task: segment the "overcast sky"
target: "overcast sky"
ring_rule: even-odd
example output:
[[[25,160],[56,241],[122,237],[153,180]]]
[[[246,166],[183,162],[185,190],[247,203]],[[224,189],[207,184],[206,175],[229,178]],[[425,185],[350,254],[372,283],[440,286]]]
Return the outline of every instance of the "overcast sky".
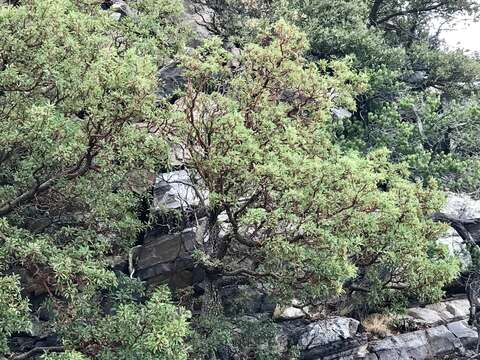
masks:
[[[444,40],[445,40],[450,48],[456,48],[460,47],[468,50],[474,52],[480,52],[480,22],[470,21],[463,21],[456,24],[453,30],[444,31],[443,36]]]

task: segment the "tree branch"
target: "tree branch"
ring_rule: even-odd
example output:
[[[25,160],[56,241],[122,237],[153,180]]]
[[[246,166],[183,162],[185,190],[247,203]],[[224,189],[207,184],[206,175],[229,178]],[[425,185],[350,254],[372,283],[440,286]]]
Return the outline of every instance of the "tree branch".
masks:
[[[43,352],[43,353],[48,352],[62,352],[66,349],[62,346],[53,346],[49,347],[36,347],[27,352],[17,355],[15,355],[9,358],[9,360],[24,360],[29,359],[35,354]]]
[[[371,10],[369,14],[369,23],[372,27],[373,26],[377,24],[378,13],[382,4],[384,0],[375,0],[372,6]]]
[[[84,156],[81,158],[75,166],[62,173],[55,176],[41,183],[37,182],[31,188],[15,198],[11,201],[0,205],[0,217],[7,215],[19,205],[32,199],[38,194],[46,191],[52,187],[56,181],[63,177],[69,179],[73,179],[84,175],[91,167],[94,158],[98,153],[98,151],[94,151],[94,145],[91,145]]]
[[[469,244],[476,245],[478,240],[480,243],[480,239],[475,239],[472,235],[472,230],[476,229],[480,230],[480,218],[472,219],[466,219],[464,220],[447,215],[443,213],[436,213],[431,216],[434,221],[446,223],[456,230],[463,240]]]
[[[232,212],[229,206],[225,204],[225,210],[227,214],[229,220],[232,225],[233,234],[236,241],[237,241],[241,244],[250,247],[261,247],[260,243],[247,238],[241,235],[239,231],[239,227],[235,217]]]
[[[400,11],[387,15],[380,19],[375,22],[376,26],[377,25],[381,24],[391,19],[396,17],[401,16],[412,14],[419,14],[419,13],[431,11],[436,10],[448,4],[448,1],[442,1],[434,5],[429,6],[422,8],[416,8]]]
[[[228,271],[223,271],[222,275],[227,276],[236,276],[243,275],[252,277],[256,278],[265,277],[271,277],[275,279],[279,279],[279,276],[276,274],[268,272],[269,273],[257,272],[247,269],[241,268],[236,270]]]

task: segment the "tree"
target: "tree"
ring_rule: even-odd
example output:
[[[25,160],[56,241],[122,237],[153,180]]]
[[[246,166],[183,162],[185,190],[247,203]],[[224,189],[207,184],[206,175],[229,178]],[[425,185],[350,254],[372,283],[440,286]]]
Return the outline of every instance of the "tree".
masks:
[[[0,279],[0,314],[2,321],[0,324],[0,352],[5,354],[8,350],[7,339],[12,333],[21,329],[28,329],[30,325],[29,319],[27,315],[28,311],[28,302],[21,297],[18,279],[13,276],[2,276]]]
[[[476,120],[460,121],[453,120],[464,115],[463,107],[475,108],[478,103],[478,81],[480,77],[480,66],[477,60],[468,56],[462,51],[449,51],[444,49],[440,37],[442,27],[457,17],[478,14],[479,6],[477,2],[468,0],[372,1],[359,0],[355,1],[296,0],[282,1],[239,2],[232,8],[227,0],[195,0],[199,5],[212,7],[215,11],[213,31],[221,36],[238,44],[250,41],[259,29],[281,17],[290,19],[306,33],[311,45],[308,55],[316,59],[335,59],[350,57],[355,59],[353,66],[369,74],[369,90],[357,97],[357,110],[349,117],[339,120],[336,135],[343,146],[365,152],[387,145],[391,151],[392,161],[408,161],[415,176],[426,183],[433,173],[444,186],[454,190],[475,191],[479,188],[478,177],[469,170],[478,166],[478,155],[460,147],[470,138],[477,136],[474,127]],[[422,132],[421,125],[430,121],[445,124],[445,119],[449,119],[448,125],[437,129],[438,140],[448,138],[453,127],[457,141],[451,142],[448,148],[431,146],[432,140]],[[439,105],[423,118],[424,99],[437,96],[441,100]],[[409,102],[408,111],[398,104]],[[432,20],[443,21],[436,29]]]
[[[58,330],[64,339],[65,345],[71,349],[75,349],[85,355],[95,359],[132,359],[139,358],[149,360],[163,359],[186,360],[188,348],[184,341],[189,332],[187,324],[189,312],[182,311],[170,301],[170,292],[164,287],[159,287],[148,298],[145,304],[137,304],[132,301],[119,301],[112,314],[102,315],[101,310],[91,304],[91,298],[87,296],[78,297],[79,304],[75,304],[76,316],[75,321],[64,324]],[[125,289],[127,284],[121,284],[112,295],[119,296],[131,295]],[[47,357],[47,359],[57,359],[58,355]],[[130,290],[134,289],[131,285]]]
[[[167,1],[137,1],[136,18],[126,18],[118,22],[96,2],[61,0],[25,0],[14,6],[0,6],[0,165],[0,324],[0,350],[4,353],[7,338],[11,333],[28,329],[28,298],[45,299],[43,306],[51,309],[49,320],[59,333],[64,333],[64,348],[98,359],[120,358],[133,349],[149,358],[155,355],[175,353],[178,359],[184,358],[183,339],[186,333],[186,313],[169,305],[165,291],[158,292],[142,306],[134,296],[113,301],[104,294],[115,290],[119,281],[111,268],[111,259],[126,252],[134,243],[138,232],[144,225],[136,217],[137,189],[148,188],[152,172],[166,161],[166,153],[162,138],[153,132],[158,126],[156,114],[157,67],[169,59],[184,42],[183,30],[177,25],[182,11],[179,3]],[[95,347],[95,337],[80,344],[70,341],[65,330],[74,325],[93,335],[102,333],[109,345]],[[126,327],[144,323],[145,339],[126,338],[120,331],[108,333],[113,322],[120,322]],[[85,303],[94,317],[82,319]],[[105,301],[110,301],[108,308],[114,315],[105,314]],[[152,314],[156,319],[145,319]]]
[[[344,151],[331,142],[332,106],[354,107],[354,95],[364,89],[365,77],[352,71],[346,61],[310,63],[302,56],[308,46],[304,34],[280,20],[271,31],[261,35],[257,43],[245,45],[239,60],[240,66],[232,68],[228,53],[221,49],[219,39],[212,40],[183,59],[187,81],[185,96],[177,105],[177,114],[171,121],[171,140],[185,149],[184,166],[190,170],[198,194],[209,193],[198,213],[206,213],[205,244],[196,251],[196,259],[207,273],[202,313],[207,314],[222,314],[218,292],[225,279],[240,278],[250,280],[265,291],[281,299],[297,298],[307,303],[355,293],[358,304],[383,305],[413,296],[421,298],[439,298],[442,285],[454,278],[458,271],[457,263],[436,243],[436,238],[444,230],[428,217],[443,201],[436,189],[409,182],[405,164],[390,164],[387,150],[374,151],[366,157],[354,151]]]

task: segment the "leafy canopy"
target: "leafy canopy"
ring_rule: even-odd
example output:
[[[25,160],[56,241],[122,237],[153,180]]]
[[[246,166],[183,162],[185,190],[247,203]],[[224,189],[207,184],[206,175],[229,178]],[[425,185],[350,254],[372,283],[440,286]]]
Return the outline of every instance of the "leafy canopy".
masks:
[[[374,305],[413,296],[438,299],[443,284],[453,279],[458,269],[455,262],[435,242],[443,228],[429,220],[429,214],[441,205],[442,197],[433,186],[424,188],[421,183],[410,183],[405,165],[390,164],[388,151],[378,150],[365,157],[354,151],[344,151],[332,142],[332,107],[344,106],[353,110],[355,104],[353,96],[364,89],[366,78],[352,71],[348,61],[308,62],[303,55],[308,48],[305,36],[295,28],[280,20],[270,32],[261,34],[257,43],[247,44],[242,50],[238,67],[232,67],[228,53],[221,48],[218,39],[210,40],[183,60],[188,82],[184,98],[176,105],[177,113],[171,124],[172,141],[185,147],[185,166],[191,170],[200,194],[205,190],[209,192],[209,202],[204,204],[208,215],[208,242],[197,254],[198,260],[207,270],[207,276],[215,283],[217,277],[241,277],[253,280],[269,292],[283,298],[295,297],[307,302],[353,292],[360,301],[365,298]]]
[[[290,20],[306,33],[311,45],[308,55],[315,59],[337,59],[348,57],[354,58],[353,66],[369,74],[369,90],[356,97],[357,107],[353,114],[338,121],[336,132],[337,140],[343,147],[356,149],[365,153],[384,146],[390,148],[392,161],[408,161],[414,177],[426,183],[432,175],[451,190],[472,192],[480,189],[478,173],[472,169],[479,169],[478,153],[470,151],[469,139],[477,137],[476,124],[478,116],[474,115],[478,106],[478,84],[480,77],[480,65],[476,59],[460,50],[452,51],[446,50],[441,40],[442,26],[448,26],[450,21],[459,17],[479,15],[479,3],[471,0],[448,0],[444,1],[428,0],[409,1],[397,0],[354,0],[284,0],[262,1],[195,0],[198,9],[205,11],[206,6],[214,8],[215,13],[207,24],[210,30],[239,46],[251,40],[260,29],[282,17]],[[425,112],[425,98],[440,98],[439,106],[431,107]],[[463,107],[468,107],[471,118],[465,121]],[[430,132],[433,127],[435,135]]]
[[[142,225],[135,214],[140,191],[148,184],[150,176],[165,159],[165,147],[161,138],[149,130],[158,126],[156,112],[157,67],[183,46],[183,30],[178,26],[182,8],[177,2],[165,1],[138,1],[138,17],[115,21],[109,11],[103,11],[97,2],[62,0],[25,0],[14,6],[0,6],[0,169],[0,325],[0,350],[5,353],[6,338],[12,333],[28,329],[28,307],[20,292],[32,298],[47,298],[51,308],[50,323],[62,330],[76,323],[78,333],[87,332],[81,345],[69,340],[67,333],[63,338],[66,347],[99,359],[131,358],[132,351],[144,354],[146,359],[161,355],[181,359],[186,355],[182,345],[186,330],[186,313],[169,304],[165,291],[158,291],[144,306],[131,299],[111,305],[115,314],[108,317],[102,309],[102,293],[118,284],[117,276],[109,269],[112,257],[126,252],[133,244]],[[147,336],[141,339],[123,332],[143,322]],[[89,304],[94,317],[80,322],[83,304]],[[95,345],[95,334],[103,336],[107,345],[103,348]]]

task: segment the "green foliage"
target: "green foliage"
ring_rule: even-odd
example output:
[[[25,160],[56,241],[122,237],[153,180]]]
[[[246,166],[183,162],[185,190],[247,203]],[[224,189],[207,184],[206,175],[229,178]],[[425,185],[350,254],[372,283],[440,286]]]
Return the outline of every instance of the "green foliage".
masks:
[[[443,105],[438,95],[433,94],[427,95],[423,94],[418,96],[405,97],[395,105],[391,104],[384,107],[381,111],[370,116],[372,130],[369,135],[370,141],[378,146],[386,146],[390,143],[397,161],[407,161],[410,165],[414,176],[420,179],[427,179],[430,175],[439,179],[446,188],[455,191],[462,191],[462,189],[478,189],[479,150],[478,145],[478,113],[479,103],[473,99],[467,102],[458,103],[453,101]]]
[[[183,8],[183,3],[179,1],[159,0],[138,0],[131,2],[127,2],[136,14],[134,17],[125,17],[120,21],[114,23],[115,29],[115,45],[121,49],[126,50],[130,48],[135,48],[137,52],[143,55],[149,55],[154,57],[159,67],[164,65],[169,61],[171,57],[183,49],[186,39],[186,30],[181,27]],[[98,6],[95,5],[96,12],[98,13]]]
[[[77,299],[77,303],[69,311],[75,311],[76,315],[73,323],[62,324],[58,329],[64,340],[65,345],[69,348],[76,349],[94,359],[110,360],[117,359],[167,359],[178,360],[187,359],[188,348],[184,343],[184,339],[189,333],[187,322],[190,314],[170,302],[168,290],[162,287],[155,290],[144,304],[138,304],[132,301],[121,300],[125,295],[119,297],[118,291],[125,292],[125,285],[106,297],[112,299],[110,314],[102,316],[102,308],[93,304],[99,303],[102,299],[83,295]],[[58,313],[60,319],[65,318],[64,313]]]
[[[43,360],[87,360],[89,359],[82,354],[78,352],[74,351],[64,351],[66,352],[57,353],[53,353],[46,355],[41,358]]]
[[[102,10],[97,1],[49,0],[24,0],[14,6],[0,5],[0,282],[0,352],[8,353],[8,338],[15,332],[30,330],[28,298],[43,296],[52,315],[47,326],[59,335],[66,352],[45,354],[43,359],[159,359],[216,358],[223,350],[267,360],[279,358],[273,323],[240,316],[224,317],[219,291],[222,279],[244,280],[280,301],[294,298],[306,303],[337,299],[343,311],[404,305],[412,297],[426,302],[441,297],[442,286],[457,276],[460,264],[435,242],[445,228],[429,219],[444,201],[432,176],[451,189],[476,189],[480,177],[478,159],[479,111],[477,89],[480,72],[478,61],[459,52],[446,52],[428,27],[432,16],[477,12],[477,5],[471,0],[447,0],[433,8],[434,1],[296,0],[251,1],[195,0],[197,6],[212,6],[216,12],[209,29],[239,46],[239,57],[225,51],[222,39],[213,37],[187,54],[182,53],[186,39],[180,1],[148,0],[131,1],[132,14],[116,21],[111,10]],[[194,215],[207,215],[204,246],[194,252],[194,259],[206,274],[202,313],[191,321],[196,332],[188,331],[189,312],[171,303],[168,292],[163,286],[148,293],[138,281],[114,273],[110,266],[116,256],[127,254],[143,226],[135,211],[157,169],[166,167],[171,143],[184,148],[183,167],[190,172],[199,193],[208,192],[208,201],[201,204]],[[179,101],[158,108],[158,69],[178,54],[187,82]],[[345,119],[332,118],[332,112],[342,107],[354,115]]]
[[[278,326],[270,319],[258,319],[254,317],[232,318],[224,316],[216,316],[202,315],[194,319],[193,325],[194,331],[191,341],[192,349],[190,356],[191,359],[217,359],[220,353],[234,355],[243,359],[253,355],[257,360],[269,360],[280,359],[282,355],[279,350],[276,340],[276,334],[278,334]]]
[[[166,291],[160,290],[144,305],[122,301],[114,315],[107,315],[91,304],[104,290],[116,285],[118,280],[109,267],[109,258],[126,252],[136,240],[137,233],[143,226],[135,214],[139,190],[149,188],[151,176],[167,157],[163,139],[149,130],[158,126],[155,90],[159,86],[156,76],[157,68],[183,45],[183,30],[178,26],[182,8],[179,3],[170,1],[136,1],[136,18],[113,19],[110,11],[101,10],[98,2],[61,0],[26,0],[15,6],[0,6],[0,175],[0,247],[1,293],[1,351],[5,352],[5,336],[26,328],[26,302],[19,297],[20,285],[26,296],[46,295],[58,315],[52,325],[65,335],[66,348],[106,359],[134,358],[132,352],[142,353],[145,359],[165,356],[174,359],[184,359],[181,345],[186,332],[186,315],[168,302]],[[67,329],[79,324],[81,317],[84,328],[77,334],[82,341],[81,346],[70,340]],[[83,317],[86,305],[91,308],[92,319]],[[5,274],[19,274],[20,283],[12,277]],[[141,340],[134,339],[142,331],[146,331]]]
[[[393,160],[398,161],[408,160],[416,177],[426,182],[433,174],[444,186],[454,190],[474,190],[479,188],[478,177],[472,170],[478,161],[477,153],[469,151],[460,138],[476,137],[476,118],[461,121],[463,107],[478,107],[478,98],[471,92],[476,91],[480,73],[480,64],[460,51],[450,52],[440,48],[440,42],[432,33],[430,18],[441,16],[448,17],[478,11],[478,5],[469,1],[447,1],[439,5],[431,1],[406,2],[402,1],[329,1],[317,0],[312,1],[292,1],[290,12],[299,13],[299,23],[312,40],[312,55],[321,58],[355,56],[355,66],[368,72],[370,76],[369,91],[358,98],[358,112],[342,127],[341,138],[347,141],[349,146],[364,152],[385,146],[391,150]],[[441,100],[432,107],[430,99]]]
[[[373,68],[386,64],[391,68],[397,69],[404,66],[404,52],[402,48],[389,45],[383,35],[382,31],[374,27],[369,27],[368,18],[370,2],[362,0],[352,1],[338,0],[334,1],[314,0],[293,0],[288,2],[288,7],[284,11],[285,15],[294,14],[296,23],[308,36],[311,42],[311,54],[318,58],[340,58],[354,54],[357,60],[356,66],[363,68]]]
[[[282,7],[286,3],[282,0],[271,0],[267,1],[263,0],[192,0],[191,3],[194,11],[199,14],[203,15],[210,12],[212,16],[209,22],[208,17],[202,16],[203,20],[201,25],[206,27],[211,33],[229,40],[234,43],[239,44],[245,43],[246,39],[251,39],[255,36],[257,27],[262,24],[269,23],[278,19],[279,15],[278,9]]]
[[[441,32],[434,28],[432,19],[443,18],[447,20],[461,16],[478,14],[479,7],[477,2],[468,0],[452,0],[439,2],[430,0],[415,1],[363,0],[278,0],[265,2],[241,1],[232,7],[227,0],[193,0],[219,10],[214,19],[216,33],[239,44],[249,42],[260,29],[282,17],[291,21],[306,33],[311,45],[308,55],[316,59],[337,59],[347,57],[353,59],[353,66],[369,74],[369,91],[357,96],[357,111],[348,119],[343,119],[336,130],[337,139],[343,146],[367,153],[373,149],[387,146],[390,150],[394,161],[409,160],[416,177],[426,182],[432,174],[446,187],[456,190],[472,192],[480,188],[477,174],[471,170],[478,162],[478,155],[462,148],[463,142],[451,143],[448,149],[432,148],[430,139],[415,129],[415,123],[432,121],[446,125],[436,128],[438,139],[449,137],[451,127],[462,137],[470,138],[478,135],[469,125],[457,127],[464,121],[458,121],[456,115],[445,117],[445,111],[450,113],[456,108],[478,104],[478,82],[480,78],[480,65],[477,60],[460,51],[446,51],[438,37]],[[418,120],[412,118],[411,111],[405,113],[398,105],[406,101],[411,102],[410,109],[423,108],[424,98],[441,96],[441,104],[428,114],[417,111]]]
[[[7,344],[8,337],[14,332],[25,331],[29,329],[30,325],[28,314],[29,307],[27,301],[21,297],[20,291],[21,291],[18,279],[14,276],[0,276],[0,353],[6,353],[8,349]]]
[[[280,20],[270,33],[260,35],[259,44],[248,44],[243,48],[238,72],[229,66],[228,56],[213,39],[184,59],[188,83],[185,95],[172,122],[172,134],[176,142],[185,146],[188,155],[184,164],[200,178],[198,183],[210,192],[209,219],[209,245],[197,259],[213,274],[253,278],[273,294],[283,298],[295,297],[306,302],[354,292],[358,301],[378,304],[411,296],[434,299],[440,296],[442,286],[456,276],[459,265],[436,244],[436,239],[444,228],[429,221],[429,215],[443,203],[434,185],[425,188],[419,183],[410,183],[406,166],[390,164],[388,151],[374,151],[366,158],[353,151],[346,152],[331,142],[332,122],[330,112],[333,106],[354,107],[353,96],[364,89],[365,77],[352,71],[348,62],[337,61],[308,63],[302,55],[308,47],[304,35]],[[222,212],[227,218],[229,232],[223,236],[215,232]],[[244,255],[252,258],[251,263],[243,264]]]
[[[192,345],[192,350],[191,357],[198,359],[205,359],[210,358],[215,359],[217,353],[233,343],[234,326],[229,318],[218,316],[204,316],[206,315],[195,318],[195,323],[193,335],[190,342]]]

